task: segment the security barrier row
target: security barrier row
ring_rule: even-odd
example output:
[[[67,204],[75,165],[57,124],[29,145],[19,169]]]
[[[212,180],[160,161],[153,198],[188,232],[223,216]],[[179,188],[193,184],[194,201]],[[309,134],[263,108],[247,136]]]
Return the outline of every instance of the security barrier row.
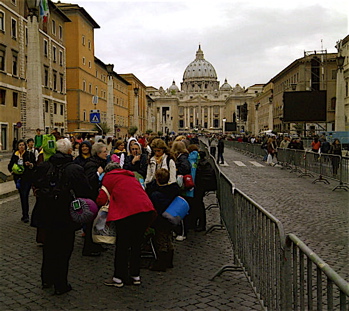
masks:
[[[209,154],[206,144],[201,141],[200,148],[205,151],[216,173],[218,186],[216,193],[222,223],[212,227],[224,227],[227,231],[233,249],[233,264],[224,265],[212,278],[213,279],[226,271],[242,270],[246,275],[264,310],[279,310],[283,311],[292,310],[349,310],[349,284],[342,278],[313,252],[298,238],[292,234],[285,235],[282,223],[275,217],[241,191],[235,188],[234,184],[220,170],[214,160]],[[300,161],[294,153],[294,162]],[[286,152],[283,156],[289,156]],[[249,152],[246,147],[245,152]]]
[[[348,192],[349,176],[349,158],[333,154],[315,153],[311,151],[278,148],[274,164],[280,164],[284,168],[290,169],[290,172],[300,173],[299,177],[309,176],[310,177],[314,177],[313,183],[322,182],[330,185],[329,179],[339,183],[333,190],[342,189]],[[226,144],[248,156],[253,157],[262,157],[266,156],[266,151],[262,149],[260,144],[243,143],[234,141],[227,141]]]

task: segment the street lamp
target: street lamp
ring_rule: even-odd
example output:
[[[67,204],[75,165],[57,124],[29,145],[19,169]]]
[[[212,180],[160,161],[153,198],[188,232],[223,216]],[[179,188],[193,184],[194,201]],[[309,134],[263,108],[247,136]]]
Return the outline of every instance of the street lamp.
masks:
[[[224,118],[222,119],[223,123],[223,135],[225,135],[225,126],[226,118]]]
[[[343,56],[340,54],[341,55],[337,56],[336,60],[338,69],[341,71],[342,71],[344,66],[345,56]]]
[[[114,65],[112,64],[107,64],[106,67],[106,69],[108,73],[108,75],[111,75],[113,72]]]
[[[29,12],[29,13],[32,17],[33,15],[38,16],[38,15],[40,0],[26,0],[26,2]]]

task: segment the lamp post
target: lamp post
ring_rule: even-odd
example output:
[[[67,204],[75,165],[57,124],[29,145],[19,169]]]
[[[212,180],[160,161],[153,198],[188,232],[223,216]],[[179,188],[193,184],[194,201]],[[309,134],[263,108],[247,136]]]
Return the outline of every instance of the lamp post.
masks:
[[[110,130],[113,131],[113,134],[116,135],[114,124],[115,120],[114,119],[114,104],[113,99],[114,101],[113,84],[113,71],[114,65],[112,64],[109,64],[105,65],[107,72],[108,76],[107,93],[108,91],[107,100],[107,125]]]
[[[134,104],[134,124],[139,130],[143,130],[139,128],[139,88],[135,87],[134,90],[135,101]]]
[[[223,123],[223,132],[222,130],[223,133],[223,137],[225,134],[225,126],[226,118],[224,118],[222,119]]]
[[[27,87],[26,110],[25,132],[23,136],[34,137],[37,128],[44,129],[44,115],[42,91],[42,66],[40,48],[38,14],[39,16],[39,0],[26,0],[26,4],[28,8],[29,12],[27,21],[28,33],[27,60]]]
[[[342,55],[342,49],[343,41],[341,40],[337,42],[336,47],[338,51],[338,55],[336,59],[337,63],[337,67],[336,88],[336,97],[335,118],[335,131],[345,131],[345,88],[344,69],[343,71],[345,60],[345,56]]]

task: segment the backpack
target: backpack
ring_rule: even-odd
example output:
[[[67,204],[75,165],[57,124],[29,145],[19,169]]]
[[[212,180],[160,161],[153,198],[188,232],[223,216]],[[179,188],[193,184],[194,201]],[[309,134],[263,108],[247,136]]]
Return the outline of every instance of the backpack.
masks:
[[[206,159],[203,159],[198,162],[197,166],[196,177],[196,184],[197,188],[201,188],[204,191],[213,191],[217,190],[217,180],[215,172],[211,165]]]
[[[54,135],[52,134],[46,134],[44,135],[43,136],[42,147],[44,155],[44,161],[47,161],[52,155],[56,153],[56,139]]]
[[[62,165],[55,166],[51,162],[47,162],[49,166],[47,173],[38,180],[39,184],[39,196],[49,200],[57,200],[61,197],[66,196],[69,191],[69,186],[70,182],[64,176],[64,170],[71,164],[74,162],[69,162]]]

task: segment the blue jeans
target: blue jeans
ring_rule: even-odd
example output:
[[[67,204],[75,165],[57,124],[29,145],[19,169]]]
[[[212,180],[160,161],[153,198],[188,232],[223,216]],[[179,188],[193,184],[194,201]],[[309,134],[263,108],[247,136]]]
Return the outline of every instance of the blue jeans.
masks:
[[[21,205],[22,209],[22,214],[23,218],[29,218],[29,195],[31,188],[32,182],[30,181],[21,180],[20,183],[20,189],[18,189],[20,196]]]

